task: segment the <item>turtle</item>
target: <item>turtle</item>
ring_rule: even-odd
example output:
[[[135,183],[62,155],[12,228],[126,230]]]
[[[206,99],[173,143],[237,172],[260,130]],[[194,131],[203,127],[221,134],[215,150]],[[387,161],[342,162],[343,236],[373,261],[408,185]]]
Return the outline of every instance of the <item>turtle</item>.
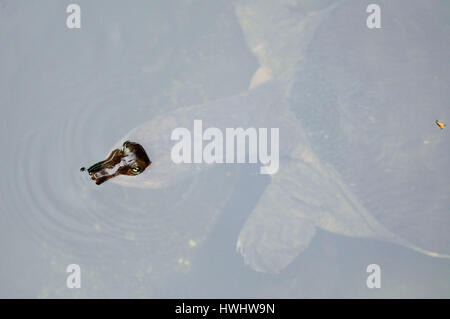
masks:
[[[450,81],[449,60],[448,28],[440,28],[442,24],[448,24],[448,11],[442,10],[440,2],[425,5],[419,2],[379,1],[384,13],[382,30],[371,30],[366,27],[362,18],[366,13],[364,4],[345,1],[282,1],[264,2],[245,0],[236,2],[236,12],[249,48],[255,55],[260,65],[251,79],[248,91],[206,104],[180,108],[157,116],[133,129],[116,143],[111,150],[126,148],[130,142],[140,144],[148,155],[150,165],[133,176],[118,175],[110,181],[124,186],[159,189],[169,187],[224,164],[176,164],[171,159],[172,133],[175,128],[192,128],[194,120],[202,119],[203,127],[214,127],[224,131],[228,128],[279,128],[279,170],[270,176],[270,181],[244,224],[236,241],[236,247],[247,265],[256,271],[278,273],[286,267],[308,247],[318,228],[341,235],[381,240],[400,245],[433,257],[449,258],[450,194],[450,156],[447,136],[433,126],[435,117],[445,119],[450,115],[446,104],[450,96],[444,85]]]

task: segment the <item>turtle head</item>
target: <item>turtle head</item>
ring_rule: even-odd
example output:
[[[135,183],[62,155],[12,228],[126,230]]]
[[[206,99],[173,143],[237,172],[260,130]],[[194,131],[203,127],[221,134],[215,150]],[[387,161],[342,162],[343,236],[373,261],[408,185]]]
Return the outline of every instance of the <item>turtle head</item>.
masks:
[[[121,175],[135,176],[141,174],[147,167],[152,164],[143,147],[139,144],[128,141],[123,143],[122,148],[113,150],[107,158],[89,167],[87,170],[92,180],[94,180],[97,185],[99,185],[116,176]],[[83,166],[80,171],[84,171],[86,170]]]

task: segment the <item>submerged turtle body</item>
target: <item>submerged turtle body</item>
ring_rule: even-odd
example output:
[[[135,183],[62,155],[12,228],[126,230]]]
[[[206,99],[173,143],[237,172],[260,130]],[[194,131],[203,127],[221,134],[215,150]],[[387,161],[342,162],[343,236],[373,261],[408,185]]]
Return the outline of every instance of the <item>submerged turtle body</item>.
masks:
[[[450,170],[449,138],[433,126],[435,117],[450,115],[448,105],[450,95],[445,87],[450,81],[448,62],[450,58],[449,30],[441,27],[447,23],[450,12],[443,10],[437,1],[430,7],[422,3],[400,2],[381,2],[384,13],[382,30],[374,30],[355,26],[365,9],[364,5],[345,2],[333,10],[331,16],[320,24],[295,70],[289,96],[290,106],[295,113],[308,142],[299,146],[289,161],[280,163],[280,172],[275,176],[240,234],[238,248],[251,267],[263,271],[278,271],[291,262],[309,243],[317,227],[343,235],[374,238],[396,243],[432,256],[448,257],[450,253],[450,237],[448,231],[450,224]],[[425,14],[421,20],[415,18]]]
[[[203,132],[209,128],[215,128],[223,132],[225,146],[225,133],[227,128],[241,128],[245,130],[249,128],[280,128],[280,144],[279,149],[282,154],[289,154],[294,146],[291,141],[300,135],[299,124],[294,115],[290,110],[286,101],[286,83],[282,79],[265,84],[254,90],[230,97],[218,100],[207,104],[181,108],[159,116],[137,127],[124,136],[113,148],[119,148],[124,141],[128,140],[138,143],[144,147],[152,163],[150,168],[138,176],[119,176],[113,179],[113,182],[126,186],[153,188],[169,187],[175,185],[184,179],[191,178],[201,171],[223,164],[207,164],[203,163],[181,164],[175,163],[171,157],[172,149],[177,142],[172,139],[174,130],[178,128],[185,128],[191,133],[191,149],[194,149],[194,121],[201,120]],[[206,140],[203,145],[207,144]]]
[[[120,140],[114,148],[120,147],[127,139],[144,147],[153,165],[139,176],[119,176],[111,180],[125,186],[156,188],[170,187],[220,164],[175,164],[171,159],[171,133],[176,128],[183,127],[191,130],[194,120],[201,119],[204,127],[227,128],[280,128],[280,167],[278,172],[270,177],[270,182],[240,232],[236,245],[246,261],[254,270],[278,272],[285,267],[308,246],[318,227],[342,235],[380,239],[402,245],[432,256],[448,257],[450,246],[448,230],[450,223],[449,207],[450,165],[449,140],[441,130],[436,130],[434,119],[450,117],[447,105],[450,96],[445,87],[450,81],[448,30],[439,26],[448,22],[439,2],[430,4],[383,1],[380,5],[386,13],[381,30],[370,30],[364,25],[365,6],[356,3],[320,1],[310,8],[302,1],[279,1],[267,4],[250,0],[237,2],[236,11],[250,49],[255,53],[261,66],[255,73],[248,92],[207,104],[180,109],[157,117],[134,129]],[[425,20],[414,19],[421,14],[426,15]]]
[[[364,5],[347,4],[335,11],[333,18],[326,21],[318,30],[293,89],[292,102],[304,129],[310,137],[311,144],[316,155],[333,167],[364,208],[386,228],[418,247],[444,254],[450,254],[450,238],[447,231],[450,226],[450,170],[450,139],[433,125],[434,117],[448,118],[450,94],[445,88],[450,81],[450,68],[448,62],[450,58],[449,29],[441,27],[449,22],[450,8],[442,8],[442,3],[435,1],[426,4],[421,2],[380,2],[384,12],[382,29],[355,28],[351,19],[365,10]],[[305,96],[320,96],[321,104],[305,98]],[[328,93],[317,94],[313,84],[322,85],[320,91]]]

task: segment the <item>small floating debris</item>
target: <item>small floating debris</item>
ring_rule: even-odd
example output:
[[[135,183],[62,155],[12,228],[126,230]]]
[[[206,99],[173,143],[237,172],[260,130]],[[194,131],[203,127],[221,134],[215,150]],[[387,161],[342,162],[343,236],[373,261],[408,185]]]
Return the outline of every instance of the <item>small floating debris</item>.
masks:
[[[442,129],[444,129],[446,125],[443,123],[437,120],[434,122]]]
[[[191,241],[190,239],[188,243],[190,247],[194,247],[198,244],[193,240],[191,238]]]
[[[178,260],[178,263],[181,264],[186,265],[184,266],[189,266],[191,264],[190,260],[186,259],[180,257]]]

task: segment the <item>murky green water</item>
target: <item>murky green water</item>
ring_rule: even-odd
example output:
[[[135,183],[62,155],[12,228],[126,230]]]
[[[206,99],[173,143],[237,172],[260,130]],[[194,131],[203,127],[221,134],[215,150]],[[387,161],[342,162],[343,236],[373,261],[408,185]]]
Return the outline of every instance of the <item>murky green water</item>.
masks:
[[[296,298],[323,297],[450,297],[450,261],[443,259],[435,259],[389,243],[341,236],[320,230],[309,247],[278,275],[258,273],[247,267],[235,249],[239,232],[269,183],[269,177],[257,174],[254,166],[220,167],[167,189],[152,190],[128,188],[110,183],[98,187],[79,171],[80,167],[103,158],[114,143],[132,128],[157,115],[182,107],[209,102],[246,91],[254,73],[259,67],[257,58],[250,52],[231,1],[135,1],[130,5],[116,1],[77,1],[82,9],[82,29],[67,30],[65,5],[57,1],[42,1],[30,4],[7,1],[0,2],[0,88],[2,165],[0,220],[0,297],[64,298],[143,297],[273,297]],[[298,91],[309,95],[303,104],[295,104],[297,111],[320,100],[322,105],[332,105],[338,96],[326,73],[335,71],[331,54],[322,60],[319,53],[308,70],[316,84]],[[374,262],[382,267],[382,288],[371,290],[366,287],[366,266]],[[82,268],[82,289],[66,288],[66,267],[74,262]],[[295,10],[307,12],[327,6],[330,2],[300,1]],[[448,79],[449,68],[444,52],[435,52],[436,60],[444,61],[440,76]],[[325,131],[339,142],[343,129],[338,124],[325,127]],[[333,122],[332,106],[314,118],[320,122]],[[347,84],[352,87],[356,102],[360,83],[349,75]],[[416,221],[421,217],[393,214],[392,220]],[[312,139],[318,146],[314,151],[326,158],[329,148]],[[422,103],[442,102],[439,97],[425,96]],[[328,42],[319,40],[311,50],[323,49]],[[422,72],[434,72],[436,67],[424,63]],[[330,163],[339,167],[342,157],[330,157]],[[433,237],[433,225],[428,224],[424,236]],[[448,149],[437,150],[445,162],[449,155]],[[436,80],[432,93],[439,92],[442,81]],[[449,217],[448,213],[441,215],[443,225],[448,225]],[[317,121],[302,123],[307,127],[317,128]],[[450,122],[448,107],[440,116]],[[370,99],[370,94],[361,98],[362,104]],[[450,247],[448,242],[440,242],[441,247]],[[361,21],[365,21],[366,13],[361,12]],[[368,190],[382,194],[378,188]],[[376,209],[389,207],[375,204]],[[419,50],[409,54],[420,56]]]

